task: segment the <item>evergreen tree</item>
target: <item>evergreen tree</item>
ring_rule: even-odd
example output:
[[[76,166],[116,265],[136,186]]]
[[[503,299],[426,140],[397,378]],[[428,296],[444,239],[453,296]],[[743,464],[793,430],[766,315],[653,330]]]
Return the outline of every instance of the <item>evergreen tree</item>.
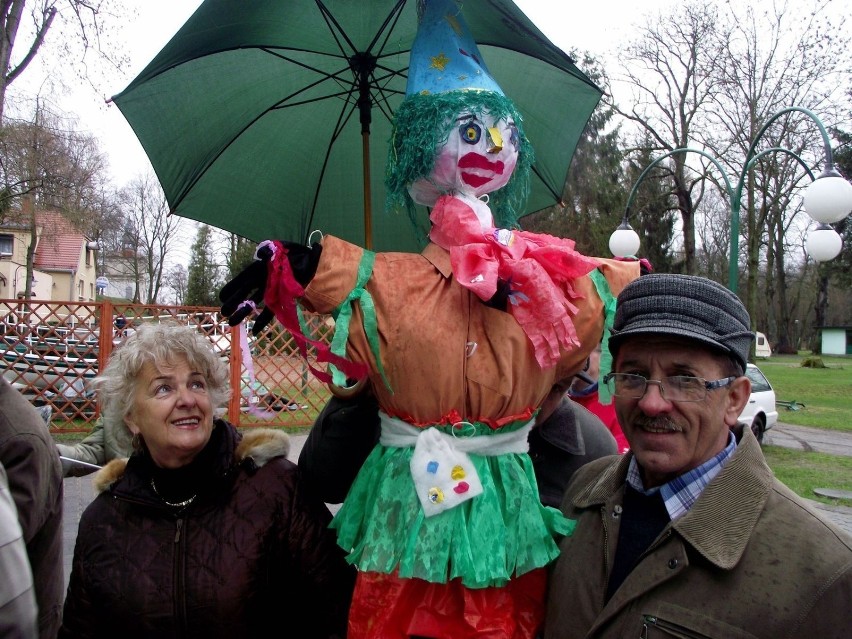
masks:
[[[626,197],[622,168],[623,154],[619,147],[619,130],[612,127],[613,110],[609,104],[602,102],[592,114],[577,145],[562,196],[562,203],[523,218],[520,224],[527,230],[545,233],[574,240],[578,251],[588,255],[609,256],[608,238],[621,221]],[[581,69],[600,86],[606,87],[608,81],[599,62],[587,53],[582,56]]]
[[[229,280],[234,278],[238,274],[252,262],[254,258],[254,253],[257,247],[257,243],[253,241],[231,233],[228,238],[229,242],[229,251],[226,264],[228,276]]]
[[[646,258],[651,264],[655,272],[684,272],[685,265],[682,257],[675,254],[674,247],[675,224],[678,217],[678,210],[677,200],[673,193],[674,174],[671,165],[664,160],[648,172],[637,188],[636,183],[644,170],[654,162],[653,143],[647,136],[643,140],[643,146],[635,151],[631,156],[631,160],[627,165],[625,178],[630,190],[636,188],[636,193],[632,202],[628,221],[640,237],[640,248],[637,255]]]
[[[206,225],[200,225],[197,235],[192,247],[192,252],[187,273],[187,289],[185,303],[189,305],[200,306],[219,306],[218,291],[221,286],[219,268],[214,261],[210,242],[211,228]]]

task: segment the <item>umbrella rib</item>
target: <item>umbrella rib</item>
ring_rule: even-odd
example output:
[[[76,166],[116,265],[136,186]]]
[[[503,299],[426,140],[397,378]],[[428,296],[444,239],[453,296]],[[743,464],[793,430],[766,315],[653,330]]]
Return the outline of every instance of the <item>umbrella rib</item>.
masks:
[[[540,172],[536,168],[534,164],[531,168],[532,172],[538,177],[541,182],[550,193],[554,197],[557,202],[562,202],[562,198],[561,194],[557,194],[555,190],[551,186],[544,178]]]
[[[389,104],[390,99],[388,94],[395,95],[403,95],[403,91],[387,88],[386,83],[400,75],[396,70],[391,69],[384,67],[379,67],[388,73],[380,77],[376,76],[375,71],[370,74],[373,79],[372,84],[378,97],[373,102],[376,106],[388,120],[393,120],[393,114]]]
[[[339,83],[342,87],[352,83],[340,78],[340,76],[351,70],[349,65],[341,68],[334,73],[330,73],[303,62],[282,54],[268,47],[262,47],[259,49],[265,52],[284,61],[295,65],[317,74],[321,76],[321,79],[311,83],[302,88],[299,93],[319,85],[328,80],[332,80]],[[336,59],[339,56],[332,56]],[[306,52],[313,53],[311,51]]]
[[[403,8],[408,0],[398,0],[396,4],[388,14],[371,41],[364,51],[359,53],[368,54],[377,45],[383,33],[384,39],[376,57],[382,57],[384,49],[387,45],[394,30],[401,17]],[[339,33],[344,39],[352,52],[358,52],[356,46],[349,38],[346,32],[325,4],[320,0],[315,0],[316,4],[320,11],[342,55],[348,57],[346,52],[337,35]],[[396,55],[396,53],[386,55]]]
[[[307,228],[302,230],[307,234],[307,229],[311,227],[315,216],[320,190],[322,185],[332,149],[345,125],[351,118],[355,110],[355,105],[350,103],[348,98],[344,103],[344,108],[341,109],[329,143],[327,146],[326,151],[316,188],[310,215],[308,219]],[[347,114],[346,104],[351,104]],[[350,91],[350,100],[352,95]]]
[[[346,32],[325,4],[320,0],[315,0],[316,5],[320,11],[341,53],[344,57],[348,57],[344,48],[341,44],[337,34],[338,33],[344,38],[351,51],[356,51],[355,44],[351,41]]]
[[[402,9],[405,4],[406,0],[399,0],[388,15],[371,42],[366,51],[371,51],[376,45],[383,33],[385,34],[385,39],[378,51],[377,57],[383,55],[383,51],[389,40],[391,34],[394,30],[401,16]],[[394,23],[389,29],[388,26],[392,22]]]
[[[249,129],[269,111],[281,108],[281,101],[260,113],[245,125],[232,138],[206,165],[198,174],[175,199],[175,203],[170,207],[170,214],[175,212],[181,202],[227,149],[238,140],[243,133]],[[332,140],[329,146],[320,176],[319,184],[321,184],[327,163],[331,148],[342,130],[341,120],[343,119],[344,106],[332,136]],[[344,105],[351,103],[352,90],[343,92],[288,105],[293,106],[310,103],[331,97],[347,95]],[[309,223],[313,218],[319,191],[317,189]],[[342,122],[348,121],[348,117]]]
[[[317,86],[329,80],[338,83],[343,87],[352,86],[351,82],[340,77],[351,70],[350,66],[344,67],[333,73],[326,72],[294,59],[263,46],[262,50],[282,60],[306,69],[323,77],[322,78],[303,87],[299,90],[283,98],[273,108],[279,108],[293,97]],[[389,100],[386,94],[403,95],[402,91],[387,88],[384,84],[401,75],[398,71],[384,66],[379,67],[387,73],[381,76],[376,76],[374,72],[370,74],[373,79],[372,85],[381,96],[381,101],[375,99],[375,103],[389,120],[393,116],[389,114],[389,109],[383,108],[379,102],[387,104]],[[329,94],[321,97],[294,103],[289,103],[285,106],[293,106],[341,96],[345,93],[351,95],[351,89],[344,89],[344,91]]]
[[[367,51],[372,51],[384,32],[385,40],[379,50],[379,54],[383,50],[389,39],[391,34],[396,26],[402,13],[402,9],[408,0],[399,0],[390,11],[371,42],[367,48]],[[392,21],[394,26],[387,27]]]

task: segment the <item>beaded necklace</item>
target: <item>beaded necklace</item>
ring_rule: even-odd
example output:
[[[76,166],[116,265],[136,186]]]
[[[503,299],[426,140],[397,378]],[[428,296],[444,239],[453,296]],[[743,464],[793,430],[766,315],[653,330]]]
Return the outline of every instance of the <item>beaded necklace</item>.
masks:
[[[193,502],[196,498],[197,494],[194,495],[185,500],[178,502],[170,502],[163,497],[159,492],[155,484],[153,476],[150,483],[153,490],[157,497],[159,498],[167,505],[174,508],[181,508],[187,506]]]

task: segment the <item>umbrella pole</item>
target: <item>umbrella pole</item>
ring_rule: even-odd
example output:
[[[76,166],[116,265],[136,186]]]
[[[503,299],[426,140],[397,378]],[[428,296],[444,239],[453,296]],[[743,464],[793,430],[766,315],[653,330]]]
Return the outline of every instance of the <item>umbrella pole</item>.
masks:
[[[364,249],[372,250],[371,202],[370,179],[370,167],[369,128],[365,131],[362,131],[362,154],[363,174],[364,210],[364,231],[365,235],[364,242]]]
[[[362,139],[363,186],[364,202],[364,249],[372,250],[371,198],[370,155],[369,142],[372,104],[370,89],[370,77],[376,66],[376,57],[368,53],[358,53],[349,60],[350,66],[355,74],[358,82],[358,99],[357,103],[361,127]]]

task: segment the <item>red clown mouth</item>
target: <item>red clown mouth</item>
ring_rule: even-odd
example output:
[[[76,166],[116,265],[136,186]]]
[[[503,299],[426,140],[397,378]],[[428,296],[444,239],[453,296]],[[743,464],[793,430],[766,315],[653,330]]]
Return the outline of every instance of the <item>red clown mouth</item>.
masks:
[[[503,174],[505,164],[501,161],[492,162],[478,153],[469,153],[460,158],[458,164],[458,168],[462,170],[461,175],[462,180],[467,184],[475,188],[483,185],[492,180],[495,176]],[[476,172],[465,171],[465,169],[472,169]],[[486,172],[485,176],[480,172]]]

